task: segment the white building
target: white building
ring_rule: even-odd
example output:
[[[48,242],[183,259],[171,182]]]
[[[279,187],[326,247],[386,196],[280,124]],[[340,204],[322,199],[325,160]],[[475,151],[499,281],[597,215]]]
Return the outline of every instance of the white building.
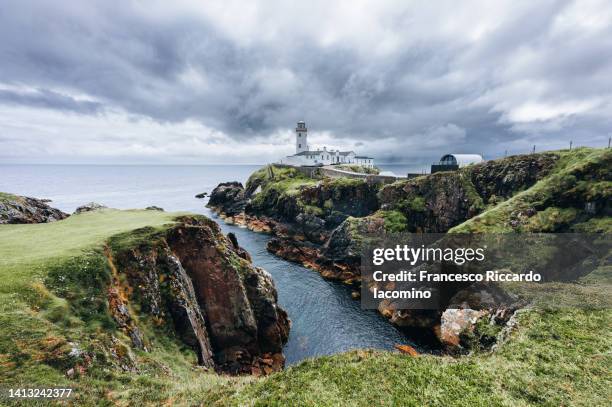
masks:
[[[307,129],[304,121],[298,121],[296,129],[296,139],[295,144],[296,150],[296,154],[281,159],[279,163],[300,166],[315,166],[345,164],[357,164],[371,169],[374,165],[374,158],[363,156],[358,156],[352,151],[329,150],[325,147],[321,150],[310,150],[307,139]]]
[[[484,162],[483,156],[476,154],[445,154],[440,160],[439,162],[432,164],[431,169],[431,173],[434,173],[444,171],[453,171],[467,166]]]

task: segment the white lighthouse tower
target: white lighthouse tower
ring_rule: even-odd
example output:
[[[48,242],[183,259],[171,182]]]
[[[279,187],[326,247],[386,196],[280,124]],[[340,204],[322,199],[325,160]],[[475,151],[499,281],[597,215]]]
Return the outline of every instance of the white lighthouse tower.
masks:
[[[296,154],[309,150],[307,142],[307,129],[304,121],[298,121],[296,129]]]

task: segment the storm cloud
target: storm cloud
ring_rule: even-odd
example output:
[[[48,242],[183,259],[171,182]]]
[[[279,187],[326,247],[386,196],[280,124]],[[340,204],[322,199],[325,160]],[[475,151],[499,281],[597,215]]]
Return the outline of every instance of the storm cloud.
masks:
[[[612,5],[606,1],[393,2],[363,1],[262,2],[136,1],[4,1],[0,5],[0,160],[8,162],[131,160],[135,162],[266,162],[292,152],[291,136],[296,120],[307,120],[313,145],[352,148],[384,162],[424,162],[447,152],[475,152],[490,158],[508,153],[566,147],[571,139],[575,145],[605,146],[612,131]]]

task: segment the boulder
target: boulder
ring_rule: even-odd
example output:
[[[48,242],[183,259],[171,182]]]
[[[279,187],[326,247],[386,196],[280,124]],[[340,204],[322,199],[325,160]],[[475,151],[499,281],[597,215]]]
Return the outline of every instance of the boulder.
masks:
[[[144,209],[149,210],[159,211],[163,212],[164,210],[163,208],[156,206],[149,206]]]
[[[207,206],[208,206],[230,217],[235,216],[243,212],[247,203],[247,199],[245,198],[244,187],[240,182],[228,182],[220,184],[211,192]]]
[[[489,310],[457,309],[449,308],[442,313],[441,322],[439,333],[439,340],[448,348],[455,349],[461,347],[462,341],[462,336],[468,334],[473,333],[476,325],[479,320],[489,315]]]
[[[107,207],[101,204],[99,204],[94,202],[90,202],[86,204],[78,207],[77,207],[74,213],[73,212],[74,215],[97,210],[106,209]]]

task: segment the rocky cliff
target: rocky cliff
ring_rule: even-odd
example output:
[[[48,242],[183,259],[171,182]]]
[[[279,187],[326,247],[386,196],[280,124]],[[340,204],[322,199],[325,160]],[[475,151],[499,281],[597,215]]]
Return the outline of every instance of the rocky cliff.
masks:
[[[57,209],[48,206],[49,200],[39,199],[28,197],[20,196],[4,193],[0,193],[0,224],[44,223],[51,222],[63,219],[69,216],[69,215]]]
[[[148,330],[139,325],[150,323],[158,334],[174,336],[196,352],[200,364],[223,372],[265,374],[282,369],[284,362],[282,347],[288,338],[289,324],[286,313],[277,305],[277,294],[271,277],[265,270],[252,266],[248,253],[238,246],[236,239],[224,236],[216,223],[204,217],[189,216],[179,218],[176,225],[162,231],[146,229],[112,238],[105,253],[111,266],[112,276],[108,292],[109,309],[115,322],[130,338],[134,347],[146,350],[150,339],[143,333]]]
[[[270,251],[286,259],[301,263],[318,271],[327,278],[340,280],[358,287],[360,283],[360,265],[363,242],[372,236],[401,232],[421,233],[474,232],[512,232],[610,231],[612,176],[612,150],[583,149],[516,156],[490,161],[451,172],[443,172],[400,181],[385,186],[373,185],[361,180],[323,178],[305,175],[296,169],[269,166],[253,174],[244,188],[238,183],[231,184],[232,194],[227,193],[228,184],[223,184],[213,191],[209,205],[221,213],[230,213],[233,220],[256,230],[264,230],[274,235],[267,246]],[[508,320],[512,314],[509,309],[492,309],[480,314],[469,309],[446,313],[395,310],[391,304],[382,301],[378,310],[397,325],[409,328],[422,327],[434,328],[442,341],[454,346],[459,343],[450,326],[473,329],[474,320],[488,318],[495,323]],[[456,306],[458,296],[466,294],[448,293],[448,307]],[[264,223],[266,228],[252,227]],[[235,208],[245,208],[237,214]]]
[[[212,191],[208,205],[219,213],[228,221],[245,225],[252,230],[271,233],[276,237],[269,242],[268,250],[286,259],[304,264],[320,271],[325,277],[347,281],[355,279],[354,260],[351,254],[346,255],[346,262],[338,262],[336,258],[325,256],[327,250],[338,252],[334,242],[342,235],[337,231],[349,227],[343,224],[351,219],[364,217],[377,211],[379,207],[378,193],[381,186],[357,179],[332,179],[316,176],[307,176],[295,168],[268,166],[254,173],[248,181],[245,187],[236,182],[221,184]]]

